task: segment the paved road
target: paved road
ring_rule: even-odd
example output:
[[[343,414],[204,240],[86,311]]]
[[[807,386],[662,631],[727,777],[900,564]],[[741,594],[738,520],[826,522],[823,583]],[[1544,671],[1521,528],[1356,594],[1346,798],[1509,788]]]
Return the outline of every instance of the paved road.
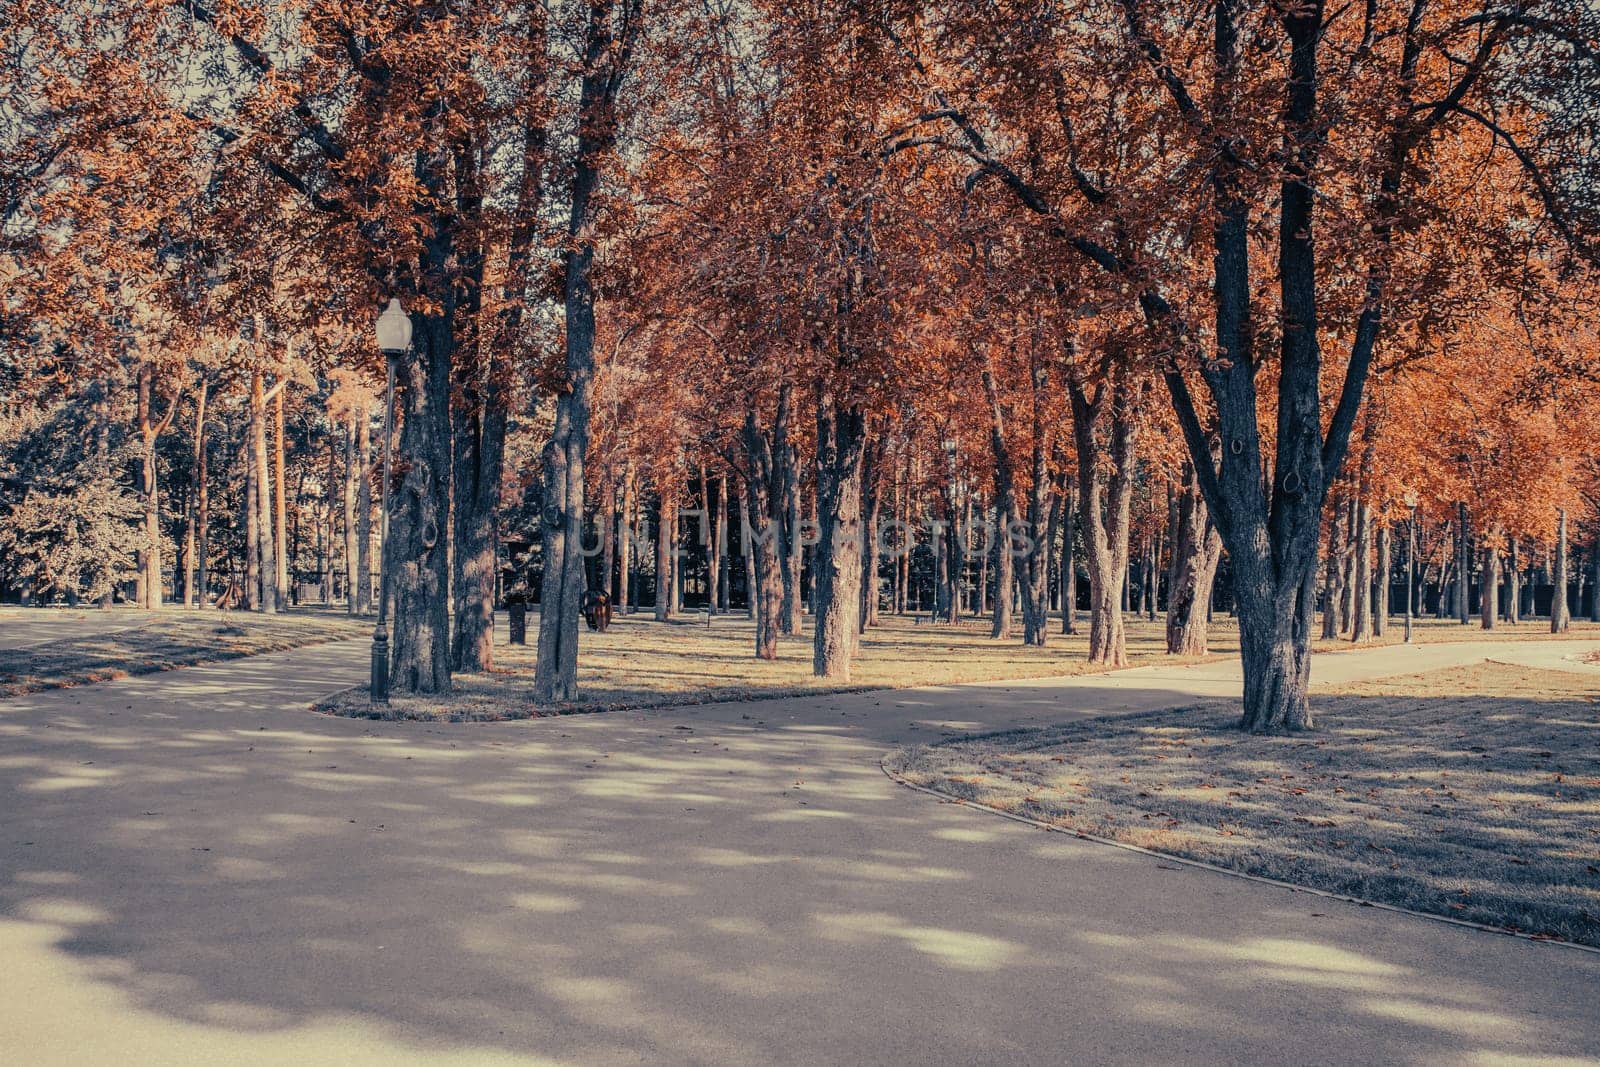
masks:
[[[889,743],[954,731],[1150,707],[1234,690],[1236,667],[1154,668],[1095,678],[877,693],[491,725],[427,726],[328,719],[301,710],[311,698],[359,678],[368,649],[358,641],[0,702],[0,1045],[10,1063],[496,1062],[675,1063],[1578,1063],[1600,1055],[1600,956],[1489,935],[1258,885],[1036,830],[896,787],[876,762]],[[1325,683],[1522,650],[1453,645],[1319,657],[1316,674]]]

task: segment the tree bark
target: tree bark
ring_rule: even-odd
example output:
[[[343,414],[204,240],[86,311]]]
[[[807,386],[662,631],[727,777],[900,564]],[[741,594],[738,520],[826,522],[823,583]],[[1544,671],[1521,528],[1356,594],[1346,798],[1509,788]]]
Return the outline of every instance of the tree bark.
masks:
[[[777,491],[783,515],[782,555],[780,561],[782,575],[783,597],[780,623],[783,633],[792,635],[802,633],[804,609],[801,591],[803,568],[803,548],[801,530],[801,489],[797,458],[789,433],[790,386],[785,384],[779,392],[779,415],[774,424],[772,450],[778,484]]]
[[[273,530],[275,569],[275,597],[281,608],[290,605],[290,577],[289,573],[290,555],[287,533],[287,507],[285,458],[286,453],[283,388],[280,384],[273,399],[273,479],[274,489],[273,512]]]
[[[1342,501],[1337,498],[1330,509],[1324,579],[1324,598],[1322,628],[1322,638],[1331,640],[1338,637],[1341,628],[1340,605],[1343,595],[1344,524],[1347,510]]]
[[[615,103],[640,25],[640,6],[615,4],[613,0],[591,0],[584,38],[583,63],[577,103],[578,123],[571,184],[563,288],[566,326],[564,390],[558,401],[556,428],[545,450],[544,568],[541,592],[541,615],[534,698],[543,703],[572,701],[577,698],[578,610],[586,582],[581,542],[584,514],[584,465],[589,442],[594,368],[595,314],[591,274],[596,248],[594,197],[600,182],[602,162],[615,145],[618,125]],[[621,19],[621,26],[613,26],[614,11]]]
[[[1050,463],[1052,445],[1045,408],[1045,394],[1048,384],[1048,373],[1037,359],[1038,347],[1036,343],[1029,351],[1034,357],[1031,372],[1032,400],[1031,424],[1032,452],[1031,482],[1028,495],[1025,540],[1022,544],[1022,589],[1023,641],[1026,646],[1044,647],[1049,639],[1049,585],[1053,545],[1060,516],[1060,499],[1053,491]],[[1007,551],[1013,547],[1008,536]]]
[[[371,442],[371,418],[364,405],[358,413],[356,451],[358,470],[356,485],[357,581],[356,590],[358,613],[370,613],[374,606],[372,552],[372,514],[373,464]]]
[[[814,676],[848,682],[860,630],[859,620],[862,568],[861,498],[866,424],[861,408],[842,404],[826,392],[819,394],[817,413],[817,497],[819,537],[814,556],[815,614],[813,661]]]
[[[267,436],[267,397],[261,371],[252,374],[250,404],[250,445],[254,474],[255,497],[251,504],[255,511],[255,518],[257,562],[253,582],[258,588],[255,607],[262,612],[274,613],[278,610],[275,549],[275,539],[273,531],[272,486],[268,457]]]
[[[629,613],[630,588],[635,544],[638,533],[634,520],[634,513],[636,509],[635,492],[635,476],[631,468],[625,469],[620,488],[622,500],[616,520],[617,564],[613,594],[613,600],[618,612],[625,615]]]
[[[1351,640],[1356,643],[1368,642],[1373,638],[1372,613],[1372,526],[1370,507],[1364,499],[1357,503],[1355,522],[1352,611]]]
[[[1558,513],[1558,525],[1554,557],[1553,592],[1550,624],[1552,633],[1565,633],[1570,627],[1570,614],[1567,596],[1569,576],[1568,569],[1568,522],[1566,508],[1561,508]]]
[[[721,562],[721,543],[720,505],[722,493],[713,487],[713,481],[703,463],[700,470],[701,493],[706,519],[702,528],[709,527],[707,540],[706,603],[708,614],[714,615],[718,613],[717,580]]]
[[[1005,420],[992,372],[986,368],[982,373],[982,380],[989,409],[989,436],[994,468],[995,510],[995,527],[989,533],[990,546],[986,546],[985,558],[992,554],[995,562],[995,591],[991,632],[992,639],[1008,638],[1011,633],[1011,604],[1015,578],[1014,561],[1005,532],[1016,516],[1015,475],[1005,435]]]
[[[1521,566],[1518,541],[1514,537],[1509,540],[1507,567],[1507,605],[1506,616],[1508,623],[1514,626],[1520,622]]]
[[[399,690],[423,693],[447,692],[450,688],[449,567],[450,462],[451,458],[449,402],[453,339],[448,308],[440,312],[413,313],[415,340],[410,350],[395,359],[395,387],[400,433],[390,497],[387,564],[392,605],[391,684]]]
[[[1591,548],[1591,620],[1600,624],[1600,532],[1597,532]]]
[[[1485,630],[1495,630],[1499,611],[1497,601],[1498,597],[1500,571],[1498,551],[1486,543],[1482,549],[1482,576],[1480,582],[1479,610],[1481,627]]]
[[[452,406],[453,432],[454,547],[452,558],[455,613],[452,652],[452,670],[467,673],[492,671],[499,496],[501,487],[507,418],[504,378],[510,370],[497,355],[479,372],[467,367],[458,376],[458,402]]]
[[[1076,617],[1076,595],[1077,581],[1075,551],[1075,487],[1071,479],[1064,478],[1060,493],[1062,501],[1060,581],[1061,587],[1061,632],[1065,635],[1077,634]]]
[[[595,519],[601,541],[600,560],[595,587],[611,601],[614,611],[618,610],[614,596],[615,573],[617,553],[616,534],[618,522],[620,487],[609,472],[602,482],[600,510]]]
[[[196,502],[203,476],[202,471],[205,437],[205,424],[208,395],[208,383],[202,381],[196,399],[196,417],[193,431],[192,484],[185,496],[184,515],[184,536],[182,548],[182,601],[185,607],[192,608],[196,606],[195,578],[196,530]]]
[[[861,552],[862,556],[861,601],[858,617],[861,633],[878,623],[879,617],[881,545],[879,532],[883,501],[882,482],[882,466],[886,446],[881,433],[866,441],[862,466],[862,497]]]
[[[1129,561],[1130,517],[1136,433],[1135,389],[1127,369],[1113,365],[1107,368],[1107,376],[1090,393],[1076,375],[1068,378],[1074,435],[1079,459],[1078,509],[1083,527],[1091,601],[1089,662],[1121,667],[1127,664],[1123,617],[1121,608]]]
[[[747,564],[749,608],[755,619],[755,656],[765,660],[776,660],[779,636],[783,629],[784,599],[785,594],[781,559],[785,554],[783,533],[787,508],[781,490],[783,476],[778,469],[775,452],[776,426],[770,436],[759,429],[753,406],[747,411],[741,433],[745,459],[742,527],[745,532],[741,545]],[[778,415],[780,421],[788,419],[787,405],[780,399]]]
[[[1173,568],[1169,586],[1166,637],[1168,654],[1187,656],[1202,656],[1208,653],[1208,622],[1206,609],[1211,599],[1215,576],[1221,558],[1222,542],[1199,487],[1192,463],[1185,463],[1182,489],[1177,495],[1171,547]]]
[[[246,610],[257,611],[261,608],[260,557],[259,489],[257,484],[259,477],[254,446],[256,424],[254,399],[255,389],[252,389],[250,412],[244,428],[244,439],[238,452],[244,467],[244,492],[240,505],[244,514],[245,539],[244,548],[245,562],[243,599]]]
[[[1377,530],[1377,547],[1376,606],[1373,616],[1373,632],[1376,637],[1383,637],[1386,631],[1388,617],[1390,613],[1391,561],[1392,552],[1389,522],[1380,523]]]
[[[677,530],[675,517],[677,505],[670,490],[662,486],[658,492],[658,498],[655,528],[655,565],[656,577],[654,607],[654,616],[657,621],[668,621],[673,615],[673,604],[674,568]]]
[[[176,414],[178,398],[175,393],[169,402],[166,415],[158,421],[154,415],[155,365],[146,361],[140,367],[138,375],[137,404],[138,433],[140,446],[139,489],[143,506],[143,542],[137,555],[138,571],[136,586],[136,601],[141,608],[154,609],[162,605],[160,501],[156,445]]]
[[[1200,371],[1215,407],[1222,454],[1220,467],[1210,462],[1210,440],[1181,369],[1163,372],[1173,406],[1227,550],[1241,633],[1246,702],[1240,728],[1259,732],[1302,729],[1313,724],[1307,691],[1320,517],[1328,488],[1344,464],[1382,322],[1387,263],[1408,154],[1415,141],[1397,132],[1378,173],[1365,294],[1332,418],[1323,431],[1313,182],[1323,134],[1318,109],[1318,50],[1326,17],[1320,1],[1283,8],[1279,17],[1288,38],[1287,92],[1281,116],[1284,145],[1278,204],[1279,351],[1273,460],[1269,467],[1262,447],[1249,270],[1252,196],[1242,163],[1220,150],[1211,177],[1214,206],[1216,358],[1203,361]],[[1215,10],[1216,68],[1224,79],[1235,78],[1243,51],[1232,5],[1219,5]],[[1402,85],[1406,91],[1415,81],[1416,51],[1408,35]],[[1141,298],[1153,319],[1171,322],[1171,307],[1147,294]],[[1216,94],[1219,109],[1228,107],[1229,93]]]
[[[725,469],[719,479],[720,486],[716,528],[718,559],[714,581],[716,607],[719,613],[727,613],[731,610],[729,593],[731,568],[729,528],[730,514],[730,498],[733,488],[731,473]]]
[[[367,580],[360,570],[363,555],[358,520],[358,484],[364,465],[358,457],[358,427],[367,417],[365,411],[358,407],[345,427],[345,462],[343,484],[343,525],[345,558],[347,615],[356,615],[364,610],[360,593]]]

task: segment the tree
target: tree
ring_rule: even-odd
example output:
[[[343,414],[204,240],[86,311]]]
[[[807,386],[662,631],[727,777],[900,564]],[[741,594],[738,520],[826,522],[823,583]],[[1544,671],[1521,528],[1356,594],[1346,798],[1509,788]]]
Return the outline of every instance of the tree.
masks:
[[[589,0],[583,33],[576,141],[567,215],[567,245],[562,289],[565,314],[565,359],[553,433],[544,453],[544,509],[541,517],[544,558],[535,697],[542,702],[570,701],[577,697],[578,606],[586,583],[581,545],[584,511],[584,464],[589,438],[593,399],[595,322],[593,270],[597,245],[596,225],[597,195],[606,159],[617,144],[619,97],[644,20],[641,0]]]

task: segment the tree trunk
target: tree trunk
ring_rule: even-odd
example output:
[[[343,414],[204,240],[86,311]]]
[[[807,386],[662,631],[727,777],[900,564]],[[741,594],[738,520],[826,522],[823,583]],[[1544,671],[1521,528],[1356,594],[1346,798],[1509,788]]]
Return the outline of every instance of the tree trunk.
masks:
[[[335,435],[330,431],[325,439],[326,453],[326,465],[324,475],[324,492],[320,518],[316,524],[320,600],[326,606],[331,606],[335,598],[335,573],[339,555],[337,533],[339,528],[337,516],[342,513],[342,493]]]
[[[358,483],[363,465],[358,456],[358,425],[366,419],[366,413],[358,407],[345,428],[345,463],[343,483],[343,503],[347,614],[356,615],[364,610],[360,595],[362,587],[367,580],[360,570],[362,558],[360,534],[358,526]]]
[[[1011,633],[1011,603],[1015,579],[1014,562],[1006,532],[1016,516],[1015,475],[1005,435],[1004,415],[992,373],[986,368],[981,374],[989,409],[989,436],[994,468],[995,508],[995,526],[989,533],[990,546],[986,546],[985,558],[992,554],[995,564],[995,589],[991,635],[993,639],[1008,638]]]
[[[755,657],[766,660],[776,660],[779,636],[783,629],[784,583],[781,561],[785,554],[783,531],[787,508],[781,492],[783,477],[777,466],[777,424],[770,436],[759,429],[753,409],[747,410],[741,433],[745,456],[741,547],[747,564],[748,608],[755,620]],[[778,410],[779,423],[788,418],[787,404],[781,399]]]
[[[196,468],[197,472],[196,505],[196,519],[197,551],[195,583],[195,607],[202,610],[209,607],[209,506],[208,451],[205,440],[204,419],[197,419]]]
[[[450,690],[449,541],[451,440],[449,411],[451,364],[454,342],[448,313],[413,313],[416,340],[410,350],[394,359],[396,407],[400,431],[390,501],[386,551],[389,591],[392,599],[391,684],[403,691],[426,693],[446,692]],[[438,257],[437,236],[427,243]]]
[[[1144,566],[1143,602],[1147,621],[1155,621],[1159,598],[1159,569],[1162,547],[1161,541],[1162,533],[1160,526],[1153,526],[1147,540],[1147,554]]]
[[[208,384],[202,380],[196,399],[196,417],[193,433],[193,458],[192,462],[193,478],[190,491],[186,493],[184,511],[184,537],[182,549],[182,600],[185,607],[192,608],[196,607],[195,576],[196,531],[196,497],[200,489],[205,437],[205,424],[208,394]]]
[[[1551,627],[1551,633],[1564,633],[1569,629],[1570,615],[1568,600],[1568,524],[1566,508],[1561,508],[1558,513],[1558,522],[1554,564]]]
[[[245,467],[244,490],[241,505],[244,513],[245,539],[245,576],[244,605],[248,611],[261,610],[259,492],[258,484],[259,477],[254,446],[255,423],[253,408],[251,417],[246,423],[244,440],[239,453]]]
[[[758,599],[758,576],[749,532],[754,524],[751,516],[761,510],[760,502],[754,501],[747,486],[747,479],[741,479],[739,493],[738,509],[741,531],[741,551],[746,591],[746,617],[752,620],[757,619]],[[781,601],[781,571],[775,588]],[[778,601],[773,601],[770,606],[775,620]],[[774,635],[778,631],[774,622]],[[761,636],[758,631],[758,643]]]
[[[1199,487],[1192,463],[1185,463],[1182,489],[1176,496],[1176,506],[1171,543],[1173,569],[1169,587],[1166,626],[1167,651],[1170,655],[1202,656],[1208,653],[1207,607],[1211,599],[1215,576],[1221,558],[1222,542]]]
[[[675,496],[670,521],[670,547],[669,560],[670,564],[669,601],[671,615],[679,615],[684,611],[685,555],[682,545],[682,520],[679,503]]]
[[[1340,593],[1337,616],[1337,634],[1343,634],[1352,630],[1354,615],[1356,543],[1358,539],[1357,524],[1358,502],[1353,497],[1345,502],[1345,521],[1341,546],[1340,569]]]
[[[703,502],[707,518],[702,528],[709,527],[706,549],[707,557],[706,586],[706,605],[708,614],[718,614],[717,582],[722,553],[721,544],[722,532],[720,520],[720,511],[722,492],[718,489],[713,489],[713,483],[703,463],[700,470]]]
[[[634,520],[635,504],[635,476],[631,469],[625,469],[620,489],[622,496],[621,506],[616,519],[617,564],[613,594],[613,600],[618,612],[625,615],[629,612],[630,588],[636,538],[638,533]]]
[[[676,544],[676,501],[669,489],[662,487],[658,492],[658,502],[656,524],[656,584],[654,606],[654,616],[657,621],[668,621],[673,615],[674,568]]]
[[[285,490],[285,457],[286,453],[283,388],[280,384],[274,397],[273,422],[273,478],[274,486],[273,517],[275,572],[275,598],[280,607],[286,608],[290,602],[290,578],[289,573],[290,555],[287,534],[287,498]]]
[[[815,583],[813,671],[815,676],[848,682],[860,630],[859,620],[862,568],[861,502],[866,420],[860,408],[841,406],[836,398],[820,393],[817,411],[817,499],[819,538],[814,556],[813,579]]]
[[[374,607],[372,551],[372,514],[373,466],[370,416],[364,406],[358,411],[356,449],[358,468],[356,488],[357,582],[355,589],[358,613],[370,613]]]
[[[1591,621],[1600,623],[1600,532],[1597,532],[1591,548]]]
[[[585,33],[568,221],[563,288],[565,316],[565,390],[558,401],[556,430],[545,450],[544,569],[541,592],[541,617],[534,696],[541,702],[566,702],[577,698],[578,614],[585,583],[585,563],[581,545],[584,511],[584,466],[589,443],[594,368],[595,314],[591,274],[596,245],[594,197],[600,181],[601,164],[615,145],[618,124],[615,103],[640,17],[637,8],[625,12],[621,38],[613,32],[611,3],[591,3]]]
[[[1347,510],[1341,500],[1336,498],[1330,510],[1328,525],[1327,549],[1324,570],[1324,598],[1322,628],[1322,638],[1336,639],[1340,631],[1340,614],[1339,605],[1342,598],[1344,523]]]
[[[502,478],[507,416],[504,377],[510,372],[495,355],[477,376],[467,367],[458,376],[458,400],[452,407],[453,461],[453,515],[452,594],[456,604],[451,650],[453,670],[467,673],[492,671],[499,498]]]
[[[1497,550],[1486,544],[1482,547],[1482,576],[1480,580],[1479,614],[1482,630],[1492,630],[1496,628],[1498,613],[1497,603],[1499,586],[1499,556]]]
[[[911,545],[909,541],[899,545],[895,562],[896,587],[895,592],[895,614],[904,615],[908,608],[909,598]],[[896,485],[897,503],[897,514],[903,525],[899,528],[902,536],[909,539],[911,526],[911,504],[908,493],[902,486]]]
[[[136,586],[136,601],[139,607],[146,609],[160,608],[162,601],[161,562],[160,505],[156,446],[160,435],[172,416],[172,410],[158,425],[153,412],[155,366],[147,362],[141,365],[138,376],[137,411],[140,450],[139,489],[143,507],[142,529],[143,539],[137,555],[138,567]],[[176,408],[175,397],[170,406]]]
[[[1077,582],[1075,552],[1075,487],[1070,479],[1064,479],[1060,492],[1062,501],[1060,582],[1061,586],[1061,632],[1065,635],[1076,635],[1076,594]]]
[[[600,549],[600,563],[596,577],[595,588],[610,600],[614,610],[618,610],[614,598],[615,571],[617,554],[616,534],[619,510],[619,487],[615,479],[609,475],[602,481],[600,510],[595,520],[601,542]]]
[[[990,522],[988,509],[983,509],[978,522],[985,529],[985,542],[982,550],[976,553],[979,560],[979,573],[974,593],[975,601],[973,611],[980,616],[990,613],[989,596],[989,584],[991,569],[991,560],[999,549],[995,532],[997,525],[1004,525],[1008,517],[1000,517],[997,510],[995,522]],[[1009,617],[1006,625],[1009,630]]]
[[[251,503],[255,511],[255,526],[257,534],[254,539],[258,561],[252,581],[258,588],[256,608],[268,614],[278,611],[275,546],[273,527],[272,486],[268,456],[266,394],[262,374],[256,371],[252,375],[250,405],[250,444],[254,474],[255,498]]]
[[[792,635],[802,633],[804,609],[801,592],[801,582],[803,570],[803,549],[801,531],[801,502],[800,481],[795,450],[789,438],[787,413],[790,401],[790,387],[786,384],[781,388],[779,400],[779,416],[774,425],[772,449],[778,484],[778,495],[784,522],[781,541],[783,552],[780,562],[782,572],[783,596],[780,625],[783,633]]]
[[[718,496],[717,527],[717,538],[718,562],[714,579],[716,609],[722,614],[731,611],[729,594],[731,569],[729,528],[730,514],[730,497],[733,491],[731,472],[726,471],[719,477],[720,489]]]
[[[878,435],[865,443],[862,471],[862,497],[861,552],[862,556],[861,601],[858,619],[861,633],[878,623],[879,618],[881,542],[879,532],[883,498],[881,482],[884,445],[882,436]]]
[[[1031,477],[1027,506],[1026,531],[1022,543],[1022,589],[1023,641],[1026,646],[1044,647],[1048,640],[1049,622],[1049,588],[1053,546],[1060,515],[1060,499],[1053,491],[1050,459],[1052,448],[1049,420],[1046,413],[1047,369],[1040,363],[1038,338],[1035,334],[1030,345],[1031,373]],[[1013,546],[1008,535],[1005,550],[1009,553]]]
[[[1108,381],[1101,382],[1090,396],[1079,378],[1069,378],[1073,428],[1080,466],[1078,508],[1084,532],[1091,601],[1089,662],[1118,667],[1127,663],[1123,617],[1121,607],[1129,560],[1130,513],[1135,457],[1136,418],[1134,391],[1127,369],[1113,367]]]
[[[1386,520],[1377,527],[1377,547],[1376,606],[1373,616],[1374,635],[1381,638],[1385,635],[1390,608],[1391,566],[1391,541],[1389,524]]]
[[[1370,507],[1364,499],[1357,504],[1355,522],[1351,640],[1356,643],[1370,642],[1373,636],[1372,617],[1372,526]]]
[[[1508,623],[1514,626],[1520,622],[1521,566],[1517,538],[1509,539],[1507,569],[1507,605],[1506,616]]]

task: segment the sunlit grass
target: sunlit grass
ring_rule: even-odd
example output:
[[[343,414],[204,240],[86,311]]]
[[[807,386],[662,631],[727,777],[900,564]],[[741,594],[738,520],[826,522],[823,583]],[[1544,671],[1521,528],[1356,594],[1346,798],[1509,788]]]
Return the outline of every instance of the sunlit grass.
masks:
[[[1019,619],[1010,639],[992,640],[988,618],[969,618],[955,625],[917,624],[912,617],[887,616],[863,636],[849,683],[818,680],[812,673],[811,618],[803,634],[781,638],[777,661],[755,659],[753,624],[742,614],[713,616],[692,613],[663,624],[646,615],[618,616],[607,634],[580,631],[578,703],[541,707],[532,701],[537,618],[529,618],[529,645],[496,645],[496,670],[490,674],[456,674],[449,696],[392,695],[388,717],[458,721],[514,719],[576,711],[595,711],[772,697],[833,691],[1072,676],[1105,669],[1087,662],[1087,618],[1079,618],[1077,635],[1062,635],[1056,618],[1046,648],[1023,646]],[[1131,666],[1196,662],[1166,654],[1164,619],[1128,618],[1127,647]],[[1450,621],[1424,620],[1415,628],[1419,641],[1481,640],[1483,631]],[[1238,654],[1237,626],[1224,615],[1211,625],[1210,658]],[[371,710],[364,687],[337,695],[323,707],[340,714],[366,716]],[[1530,625],[1496,633],[1513,639],[1549,636]],[[1349,649],[1348,640],[1319,642],[1319,650]],[[1399,627],[1393,626],[1383,642],[1399,641]]]
[[[95,625],[95,632],[61,637],[15,648],[0,648],[0,697],[91,683],[351,638],[369,632],[372,623],[329,611],[291,611],[271,615],[242,612],[198,611],[173,608],[154,612],[116,612],[111,624],[82,611],[86,628]],[[3,622],[25,636],[31,622],[49,622],[54,632],[68,615],[54,608],[11,609],[3,613]]]
[[[1344,687],[1315,697],[1318,730],[1288,737],[1256,737],[1236,732],[1237,708],[1229,702],[982,737],[901,751],[890,766],[919,784],[1084,832],[1274,878],[1475,921],[1600,945],[1600,708],[1595,676],[1482,664]]]

